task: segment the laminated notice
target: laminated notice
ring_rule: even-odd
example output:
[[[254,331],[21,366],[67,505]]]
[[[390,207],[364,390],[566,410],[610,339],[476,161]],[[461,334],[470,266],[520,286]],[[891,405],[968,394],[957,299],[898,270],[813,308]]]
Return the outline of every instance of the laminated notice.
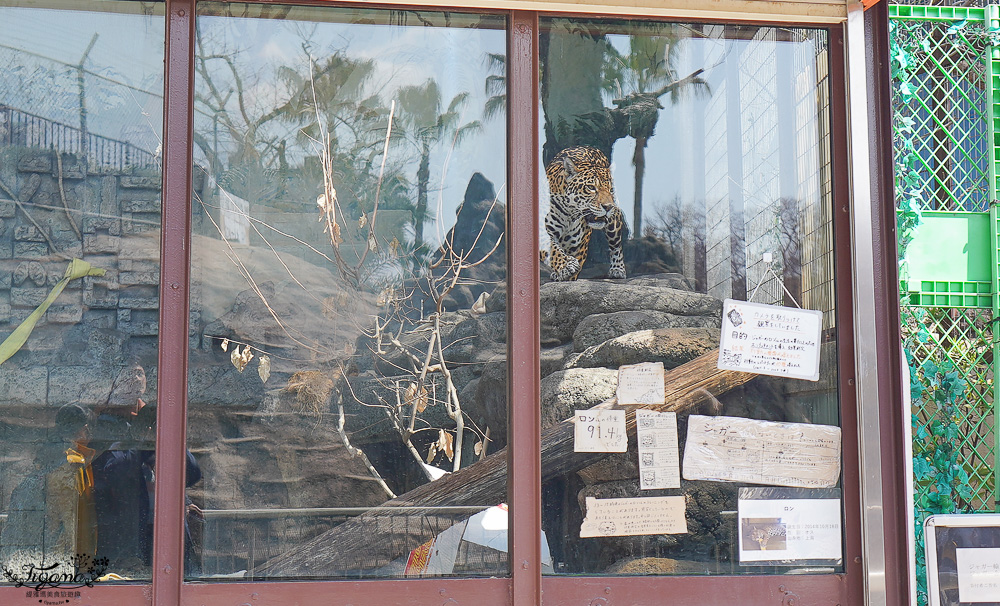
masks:
[[[574,452],[627,452],[627,438],[625,414],[625,410],[590,409],[574,411]]]
[[[703,480],[743,482],[769,485],[814,488],[836,487],[840,474],[841,446],[841,431],[840,427],[812,424],[768,422],[735,417],[690,415],[683,464],[683,478],[690,480]]]
[[[618,371],[618,383],[616,393],[618,404],[647,404],[652,405],[665,403],[664,367],[662,362],[648,362],[637,364],[621,366]]]
[[[959,595],[959,603],[996,603],[1000,598],[1000,552],[1000,548],[956,548],[956,559]]]
[[[663,534],[682,534],[687,533],[685,510],[685,501],[683,495],[662,497],[616,498],[608,499],[586,498],[586,516],[582,523],[580,533],[580,538],[610,536],[629,536]]]
[[[678,447],[677,416],[675,412],[662,412],[640,409],[635,411],[640,481],[640,488],[644,490],[674,488],[680,488],[679,451]]]
[[[738,526],[740,534],[739,558],[741,565],[761,565],[790,564],[794,562],[836,565],[842,561],[842,503],[840,498],[780,498],[779,491],[795,492],[803,489],[773,488],[741,488],[738,504]],[[764,495],[769,491],[776,493],[772,499],[756,497]]]
[[[818,311],[752,303],[728,299],[724,301],[718,365],[720,369],[819,381],[820,348],[822,325],[822,312]]]

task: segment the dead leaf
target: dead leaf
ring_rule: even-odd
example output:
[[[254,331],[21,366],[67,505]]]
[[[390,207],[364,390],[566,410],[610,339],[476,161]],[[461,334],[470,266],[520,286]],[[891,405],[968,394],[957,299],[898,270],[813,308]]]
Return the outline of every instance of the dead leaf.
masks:
[[[370,233],[368,239],[368,248],[373,252],[377,250],[377,241],[375,237],[374,233]]]
[[[240,353],[239,347],[237,345],[231,353],[231,362],[238,371],[241,372],[243,371],[242,363],[242,359]]]
[[[229,342],[229,338],[225,338],[222,342],[221,344],[221,348],[224,352],[228,351]]]
[[[254,356],[249,345],[247,344],[244,349],[241,355],[242,366],[245,367],[250,361]],[[241,370],[242,373],[242,367]]]
[[[483,447],[483,443],[484,442],[480,441],[474,445],[474,454],[479,457],[482,453]]]
[[[254,356],[249,345],[246,345],[242,353],[240,352],[239,347],[235,347],[231,355],[231,362],[238,371],[242,373],[249,362]]]
[[[367,222],[367,215],[363,214],[362,214],[358,222],[358,229],[362,229],[366,226]]]
[[[428,404],[428,394],[426,388],[422,386],[418,387],[416,383],[410,383],[404,393],[404,402],[407,407],[415,405],[418,413],[423,413]]]
[[[489,294],[483,291],[474,303],[471,309],[473,313],[480,314],[486,313],[486,303],[489,297]]]
[[[398,238],[394,237],[389,246],[391,251],[392,251],[393,255],[397,256],[400,254],[401,246],[400,242],[399,242]]]
[[[433,461],[437,453],[438,445],[436,441],[435,443],[431,444],[426,460],[426,463],[429,464]]]
[[[331,220],[332,230],[331,236],[331,240],[334,246],[339,248],[339,245],[343,240],[341,236],[341,230],[339,225],[333,220]]]
[[[270,362],[269,357],[265,355],[261,355],[259,359],[258,374],[262,381],[262,383],[266,383],[270,375]]]
[[[443,449],[450,462],[452,461],[454,456],[453,441],[453,436],[449,433],[439,429],[439,448]]]

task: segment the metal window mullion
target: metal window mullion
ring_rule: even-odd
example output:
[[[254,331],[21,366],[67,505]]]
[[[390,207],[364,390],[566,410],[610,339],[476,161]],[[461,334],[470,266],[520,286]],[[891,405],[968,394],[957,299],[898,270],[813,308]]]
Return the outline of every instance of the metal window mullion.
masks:
[[[993,319],[1000,317],[1000,256],[997,251],[1000,244],[999,216],[997,211],[998,193],[998,160],[1000,160],[1000,146],[997,139],[1000,129],[997,122],[1000,118],[1000,100],[995,89],[1000,78],[1000,49],[991,43],[984,53],[986,76],[986,86],[987,128],[989,144],[989,181],[991,245],[991,297]],[[996,379],[997,371],[1000,366],[1000,341],[997,328],[994,324],[991,334],[994,378],[992,389],[993,393],[993,419],[994,441],[993,453],[994,507],[995,511],[1000,511],[1000,465],[998,461],[1000,433],[1000,388]],[[986,25],[987,31],[995,30],[1000,24],[1000,6],[992,5],[986,7]]]
[[[541,603],[541,429],[539,395],[540,373],[540,335],[538,247],[538,58],[538,13],[529,11],[513,11],[508,30],[507,96],[508,148],[508,326],[509,335],[508,378],[508,480],[510,528],[509,545],[512,580],[512,603],[517,606],[533,606]]]
[[[152,583],[152,606],[176,606],[180,604],[183,579],[185,454],[186,443],[186,394],[189,302],[190,230],[190,203],[192,158],[194,22],[195,0],[166,0],[166,24],[163,169],[159,311],[158,399],[155,472],[156,486]]]

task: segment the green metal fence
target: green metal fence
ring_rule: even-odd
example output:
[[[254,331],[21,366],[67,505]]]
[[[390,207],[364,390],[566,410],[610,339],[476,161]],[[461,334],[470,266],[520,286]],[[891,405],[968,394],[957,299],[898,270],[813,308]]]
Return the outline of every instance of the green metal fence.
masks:
[[[924,518],[935,513],[995,512],[998,504],[996,403],[1000,403],[994,378],[998,351],[998,267],[997,164],[1000,160],[1000,110],[1000,5],[977,8],[890,5],[890,40],[892,71],[895,184],[901,276],[901,329],[911,380],[915,517],[917,545],[918,603],[927,604],[921,531]]]

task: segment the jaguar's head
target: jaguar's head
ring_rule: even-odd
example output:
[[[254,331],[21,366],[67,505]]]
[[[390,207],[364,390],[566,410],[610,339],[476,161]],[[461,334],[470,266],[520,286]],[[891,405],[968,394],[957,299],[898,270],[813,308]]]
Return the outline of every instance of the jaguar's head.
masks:
[[[566,174],[566,195],[571,199],[578,218],[583,219],[592,229],[604,229],[608,221],[608,216],[616,207],[615,193],[608,160],[605,155],[595,148],[587,147],[572,148],[575,153],[563,155],[562,160]]]

